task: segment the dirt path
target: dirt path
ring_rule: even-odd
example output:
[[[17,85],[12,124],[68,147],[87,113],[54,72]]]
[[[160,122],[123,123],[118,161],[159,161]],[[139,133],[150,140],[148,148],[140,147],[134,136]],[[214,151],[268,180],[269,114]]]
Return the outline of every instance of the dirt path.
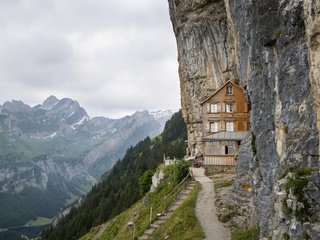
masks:
[[[218,221],[216,214],[216,210],[214,204],[214,196],[213,181],[204,175],[204,169],[200,168],[192,168],[193,174],[196,181],[197,181],[201,184],[202,188],[198,195],[196,205],[196,215],[201,225],[206,236],[206,240],[231,240],[231,235],[230,230],[224,227],[222,223]]]

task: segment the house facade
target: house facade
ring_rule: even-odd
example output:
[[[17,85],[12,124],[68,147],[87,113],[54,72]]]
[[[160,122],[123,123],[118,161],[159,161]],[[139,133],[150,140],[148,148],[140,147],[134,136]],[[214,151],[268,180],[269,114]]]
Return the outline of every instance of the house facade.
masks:
[[[248,133],[249,127],[249,111],[247,101],[243,89],[232,81],[228,81],[201,103],[203,112],[203,139],[202,137],[203,147],[204,165],[235,165],[235,156],[239,149],[241,141],[245,138]]]

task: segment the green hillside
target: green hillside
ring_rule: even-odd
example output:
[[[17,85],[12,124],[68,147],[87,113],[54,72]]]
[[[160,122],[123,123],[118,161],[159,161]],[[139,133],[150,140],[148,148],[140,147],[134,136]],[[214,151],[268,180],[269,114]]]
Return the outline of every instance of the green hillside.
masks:
[[[124,240],[136,238],[142,235],[144,231],[148,228],[150,219],[150,210],[152,207],[152,222],[154,222],[157,218],[156,214],[163,211],[164,205],[168,205],[174,199],[172,198],[168,201],[164,201],[165,195],[166,197],[178,183],[179,177],[184,171],[182,165],[172,165],[165,167],[161,164],[158,168],[164,170],[165,177],[155,192],[149,192],[146,196],[131,207],[102,225],[91,229],[86,235],[82,236],[80,240],[90,240],[94,238],[101,240]],[[169,234],[170,238],[178,240],[183,239],[203,239],[204,237],[202,230],[196,218],[194,209],[197,195],[199,189],[199,185],[196,185],[190,195],[185,201],[166,222],[162,224],[160,228],[154,232],[152,239],[165,239]],[[134,222],[134,229],[127,226],[130,221]],[[178,191],[182,189],[183,185],[178,188]]]
[[[134,147],[129,148],[122,160],[117,162],[112,169],[105,175],[100,183],[94,186],[85,198],[81,206],[77,209],[72,209],[69,215],[62,219],[56,227],[52,228],[45,232],[42,237],[49,240],[62,239],[69,240],[78,239],[92,228],[110,219],[127,209],[139,200],[144,195],[139,186],[139,180],[148,169],[154,171],[161,162],[163,158],[163,154],[180,158],[184,156],[186,146],[185,141],[187,137],[186,127],[180,111],[174,115],[166,124],[163,133],[159,136],[151,140],[149,137],[140,142]]]

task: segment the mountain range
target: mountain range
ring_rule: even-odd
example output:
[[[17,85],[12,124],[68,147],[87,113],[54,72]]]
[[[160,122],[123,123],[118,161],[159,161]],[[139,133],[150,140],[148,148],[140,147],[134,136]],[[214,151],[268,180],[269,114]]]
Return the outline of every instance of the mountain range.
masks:
[[[0,199],[2,206],[0,210],[0,228],[24,225],[29,221],[41,217],[49,220],[61,209],[88,191],[94,183],[98,181],[102,174],[109,170],[117,160],[123,157],[125,150],[147,136],[154,137],[162,131],[165,123],[173,114],[172,110],[154,112],[144,111],[139,111],[130,116],[126,116],[119,119],[112,119],[104,117],[98,117],[90,118],[86,111],[81,107],[77,101],[68,98],[58,99],[51,95],[41,104],[32,107],[20,101],[5,102],[0,108]]]

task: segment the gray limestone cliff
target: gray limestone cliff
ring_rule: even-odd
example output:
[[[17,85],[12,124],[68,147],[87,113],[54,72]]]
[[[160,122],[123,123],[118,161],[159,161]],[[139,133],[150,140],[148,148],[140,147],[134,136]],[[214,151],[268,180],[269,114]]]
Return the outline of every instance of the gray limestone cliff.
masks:
[[[242,86],[246,90],[251,112],[250,126],[251,136],[243,144],[237,158],[237,180],[234,185],[233,197],[244,195],[249,199],[252,215],[248,217],[247,222],[252,223],[257,219],[260,227],[260,237],[272,237],[272,239],[320,239],[320,199],[319,152],[320,102],[320,2],[315,0],[266,0],[262,1],[246,0],[169,0],[170,15],[177,41],[181,91],[182,111],[188,127],[188,137],[192,142],[189,146],[194,152],[201,151],[197,144],[202,132],[202,116],[200,102],[223,83],[230,79]],[[249,185],[252,191],[245,193],[244,185]]]

